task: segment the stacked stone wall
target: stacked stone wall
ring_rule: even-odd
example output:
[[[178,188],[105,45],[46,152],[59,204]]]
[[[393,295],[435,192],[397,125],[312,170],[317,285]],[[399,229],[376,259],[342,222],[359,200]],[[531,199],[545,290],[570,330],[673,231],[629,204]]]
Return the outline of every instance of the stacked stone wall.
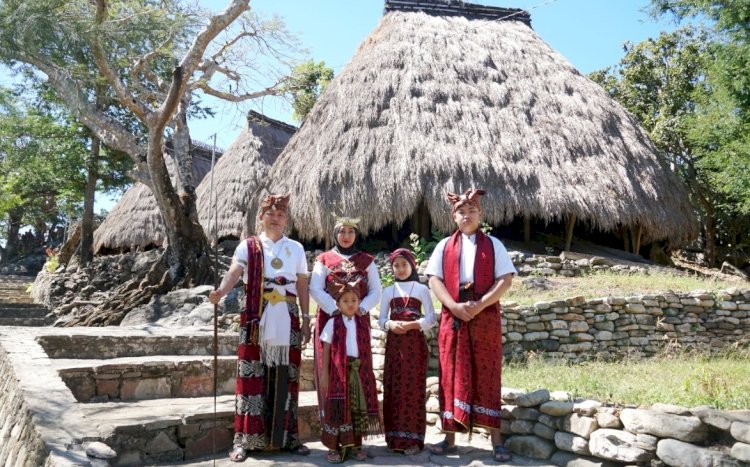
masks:
[[[44,464],[49,454],[42,439],[35,430],[31,414],[25,402],[11,363],[7,354],[4,349],[0,346],[0,465],[11,466],[24,466],[35,467]]]
[[[608,297],[587,300],[579,297],[556,301],[542,302],[527,306],[508,304],[503,305],[503,351],[505,359],[522,358],[530,352],[546,358],[578,361],[595,358],[617,358],[625,356],[653,356],[668,346],[686,349],[713,350],[735,345],[747,345],[750,334],[750,289],[731,289],[715,293],[700,292],[651,294],[623,297]],[[372,310],[372,341],[376,376],[381,377],[386,334],[377,327],[378,310]],[[434,328],[428,336],[431,353],[429,369],[437,370],[437,333]]]
[[[746,466],[750,459],[750,415],[747,411],[727,412],[704,407],[690,409],[673,405],[657,404],[648,409],[643,408],[606,406],[595,400],[572,400],[569,394],[563,392],[551,393],[546,389],[526,393],[508,389],[503,389],[502,431],[506,436],[506,446],[514,453],[537,459],[549,460],[555,465],[578,465],[615,466],[619,465],[718,466]],[[431,386],[437,386],[436,377]]]

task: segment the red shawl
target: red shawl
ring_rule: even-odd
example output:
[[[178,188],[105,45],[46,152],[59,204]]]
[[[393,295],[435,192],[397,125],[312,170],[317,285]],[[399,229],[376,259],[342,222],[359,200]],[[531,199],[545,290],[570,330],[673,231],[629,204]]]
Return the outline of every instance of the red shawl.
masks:
[[[338,315],[330,319],[334,319],[329,374],[329,390],[327,400],[329,425],[338,426],[351,423],[351,414],[347,391],[347,358],[346,343],[347,333],[343,315]],[[370,334],[369,315],[355,317],[357,333],[357,343],[360,362],[359,375],[366,401],[368,418],[368,429],[366,435],[371,436],[376,436],[381,433],[376,386],[372,363],[372,354],[370,342]]]
[[[494,247],[490,238],[478,229],[476,233],[476,255],[474,263],[474,290],[476,295],[480,296],[487,292],[495,282],[494,273]],[[454,301],[459,302],[460,282],[460,259],[462,244],[462,235],[461,231],[456,231],[448,240],[445,246],[443,261],[444,284]]]

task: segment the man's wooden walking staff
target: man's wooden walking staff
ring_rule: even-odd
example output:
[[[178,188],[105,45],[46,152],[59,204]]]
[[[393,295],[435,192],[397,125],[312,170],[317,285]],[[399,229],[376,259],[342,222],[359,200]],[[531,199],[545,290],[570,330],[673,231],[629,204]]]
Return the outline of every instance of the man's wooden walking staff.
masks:
[[[213,141],[210,176],[210,182],[209,203],[210,201],[209,230],[211,226],[211,220],[214,221],[213,237],[214,245],[213,271],[215,291],[219,289],[218,276],[218,216],[216,202],[214,195],[214,172],[215,162],[216,134],[213,134]],[[213,418],[212,441],[212,455],[214,467],[216,464],[216,447],[217,413],[218,371],[218,304],[214,304],[213,321]]]

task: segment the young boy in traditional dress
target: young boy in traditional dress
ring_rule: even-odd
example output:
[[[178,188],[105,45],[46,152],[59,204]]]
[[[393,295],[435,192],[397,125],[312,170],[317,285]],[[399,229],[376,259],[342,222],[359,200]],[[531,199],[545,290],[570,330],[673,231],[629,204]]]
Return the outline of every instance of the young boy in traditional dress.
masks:
[[[321,332],[320,337],[323,344],[322,367],[319,389],[325,402],[321,424],[321,441],[329,449],[327,460],[331,463],[343,463],[350,449],[356,460],[363,461],[367,459],[367,454],[362,447],[363,436],[375,436],[381,432],[375,378],[373,371],[369,320],[355,319],[359,310],[360,302],[356,284],[333,282],[328,287],[329,293],[335,298],[340,313],[330,318]]]
[[[500,428],[501,400],[502,338],[500,298],[509,288],[516,271],[504,246],[498,239],[484,234],[479,228],[482,215],[480,200],[484,190],[471,189],[460,195],[448,193],[453,219],[458,228],[454,234],[438,243],[429,261],[426,272],[431,290],[443,305],[439,329],[439,399],[442,430],[446,433],[443,442],[427,447],[435,454],[455,453],[455,432],[470,433],[474,427],[485,427],[490,431],[493,448],[493,460],[507,463],[512,457],[508,449],[504,447]]]
[[[429,289],[419,281],[415,259],[411,251],[400,247],[390,255],[389,259],[396,282],[383,291],[380,310],[379,325],[387,334],[385,358],[383,410],[385,434],[387,445],[391,450],[400,451],[407,455],[414,455],[423,449],[426,429],[426,382],[429,354],[424,333],[434,326],[436,320]]]

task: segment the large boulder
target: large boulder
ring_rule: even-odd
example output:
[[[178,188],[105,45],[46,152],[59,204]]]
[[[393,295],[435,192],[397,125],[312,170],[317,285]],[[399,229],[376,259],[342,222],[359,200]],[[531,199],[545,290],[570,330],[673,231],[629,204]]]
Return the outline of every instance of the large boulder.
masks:
[[[610,429],[600,429],[593,432],[590,437],[589,444],[589,449],[592,455],[609,460],[628,463],[642,463],[650,461],[654,455],[647,450],[637,447],[638,441],[636,435],[625,431]]]
[[[706,439],[708,432],[707,426],[703,424],[699,418],[692,416],[683,416],[640,409],[625,409],[620,413],[620,418],[626,430],[633,433],[641,433],[650,434],[662,438],[672,438],[688,442],[700,442]]]
[[[673,439],[663,439],[658,442],[656,453],[659,459],[667,465],[674,467],[731,467],[735,466],[739,467],[741,464],[727,455],[721,452],[699,447],[686,442]]]

